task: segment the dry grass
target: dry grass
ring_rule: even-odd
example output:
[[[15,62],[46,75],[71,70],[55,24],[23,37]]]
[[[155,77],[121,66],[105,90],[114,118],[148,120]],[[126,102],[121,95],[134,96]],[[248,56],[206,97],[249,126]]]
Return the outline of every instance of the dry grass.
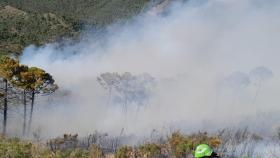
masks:
[[[17,138],[12,139],[1,137],[0,140],[0,158],[66,158],[144,158],[191,158],[194,150],[197,145],[203,143],[209,144],[221,156],[227,158],[277,158],[280,154],[280,143],[274,139],[267,140],[255,134],[250,132],[246,129],[235,130],[233,129],[227,129],[219,132],[215,135],[211,135],[205,132],[200,132],[186,135],[180,132],[175,132],[159,141],[140,143],[133,146],[127,145],[122,145],[124,137],[119,138],[118,146],[112,145],[112,142],[115,142],[116,138],[110,137],[106,134],[102,134],[96,132],[89,137],[87,137],[93,140],[86,145],[82,142],[86,139],[79,139],[77,135],[66,134],[60,137],[50,140],[47,145],[41,145],[16,139]]]

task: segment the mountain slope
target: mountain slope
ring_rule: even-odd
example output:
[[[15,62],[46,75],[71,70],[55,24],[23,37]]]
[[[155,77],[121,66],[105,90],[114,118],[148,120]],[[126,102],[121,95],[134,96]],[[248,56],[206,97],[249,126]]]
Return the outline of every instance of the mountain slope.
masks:
[[[73,27],[66,21],[63,18],[51,13],[37,14],[39,13],[29,13],[15,8],[10,6],[7,6],[0,8],[0,50],[1,54],[8,54],[12,53],[16,54],[20,54],[23,48],[28,45],[31,44],[41,45],[47,42],[55,40],[63,36],[72,34],[74,31]]]
[[[30,44],[41,45],[47,42],[54,41],[63,37],[71,37],[76,36],[85,25],[102,27],[120,20],[126,20],[142,11],[149,0],[48,0],[44,1],[40,0],[2,0],[0,3],[0,55],[5,55],[9,54],[18,55],[22,52],[23,48]]]
[[[76,20],[80,20],[100,25],[111,23],[119,19],[125,19],[140,12],[144,6],[149,0],[49,0],[45,1],[39,0],[4,0],[5,4],[10,5],[25,11],[32,12],[43,13],[50,12],[62,16]]]

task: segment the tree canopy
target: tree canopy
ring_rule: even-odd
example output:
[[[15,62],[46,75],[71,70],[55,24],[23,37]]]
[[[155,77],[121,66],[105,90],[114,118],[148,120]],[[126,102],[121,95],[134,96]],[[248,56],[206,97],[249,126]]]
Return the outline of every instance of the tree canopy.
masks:
[[[1,57],[0,62],[0,77],[7,80],[8,81],[15,86],[16,86],[25,90],[35,91],[36,93],[45,92],[49,90],[51,90],[50,86],[55,89],[58,87],[54,84],[54,80],[53,77],[42,69],[35,67],[29,67],[25,65],[19,64],[19,61],[16,60],[8,57]]]
[[[1,57],[0,60],[0,77],[7,80],[12,80],[14,76],[15,77],[19,72],[19,70],[20,66],[18,61],[8,57]]]

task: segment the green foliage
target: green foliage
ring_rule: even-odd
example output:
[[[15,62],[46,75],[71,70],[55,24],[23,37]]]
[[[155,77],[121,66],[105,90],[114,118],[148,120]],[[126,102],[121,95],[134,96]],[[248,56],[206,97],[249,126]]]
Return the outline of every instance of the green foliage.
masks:
[[[55,152],[54,156],[52,157],[57,158],[88,158],[89,156],[89,154],[87,150],[81,149],[72,149],[74,150],[59,151]]]
[[[30,44],[41,45],[47,42],[53,41],[63,36],[71,36],[74,32],[74,31],[70,24],[63,19],[63,18],[51,13],[44,14],[34,13],[28,13],[9,6],[5,6],[7,7],[0,9],[0,50],[1,54],[9,54],[13,53],[16,54],[20,54],[24,47]]]
[[[32,145],[31,143],[23,142],[19,141],[21,140],[14,138],[16,139],[9,139],[1,138],[0,141],[0,158],[30,158],[32,154],[31,151]]]
[[[33,144],[29,142],[21,141],[17,138],[9,139],[0,137],[0,158],[88,158],[90,153],[86,150],[82,149],[74,149],[62,151],[59,151],[53,152],[48,149],[44,148],[43,146],[39,146],[35,144]]]
[[[0,3],[0,56],[12,54],[19,55],[25,47],[31,44],[40,45],[57,40],[63,37],[76,37],[84,26],[88,25],[96,27],[101,27],[121,20],[125,20],[141,12],[148,0],[139,0],[135,1],[129,0],[44,0],[46,1],[38,0],[2,0]]]
[[[101,25],[108,24],[120,19],[126,19],[140,12],[144,7],[148,0],[138,0],[134,1],[130,0],[49,0],[45,1],[39,0],[4,0],[8,4],[25,11],[32,12],[46,13],[49,12],[62,16],[68,17],[76,21],[80,20],[90,24]]]

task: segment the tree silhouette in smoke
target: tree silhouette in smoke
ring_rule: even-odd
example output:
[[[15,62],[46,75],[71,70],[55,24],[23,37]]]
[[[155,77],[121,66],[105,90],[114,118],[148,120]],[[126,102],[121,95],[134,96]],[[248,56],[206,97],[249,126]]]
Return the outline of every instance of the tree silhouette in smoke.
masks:
[[[216,101],[218,105],[221,96],[219,95],[225,95],[224,91],[225,92],[230,92],[233,94],[230,94],[230,99],[233,99],[232,104],[235,105],[240,96],[242,91],[249,86],[251,82],[248,74],[238,71],[231,73],[230,75],[225,78],[220,82],[219,83]]]
[[[98,77],[97,76],[97,80],[101,86],[107,90],[108,90],[108,93],[107,106],[109,105],[111,101],[112,93],[113,89],[116,88],[116,87],[119,83],[120,79],[120,75],[117,73],[111,73],[107,72],[102,74]]]
[[[248,75],[248,74],[241,72],[238,71],[233,73],[227,78],[227,84],[229,84],[229,86],[238,91],[245,88],[246,87],[250,84],[250,79]]]
[[[110,103],[111,99],[113,99],[114,103],[119,103],[123,105],[123,110],[126,114],[128,107],[129,104],[135,104],[138,106],[146,105],[152,93],[152,87],[155,86],[155,81],[153,77],[148,74],[134,75],[128,72],[122,73],[124,74],[112,73],[108,73],[108,72],[100,75],[97,79],[100,85],[107,90],[108,90],[108,99],[107,103]]]
[[[261,88],[265,81],[266,81],[273,77],[273,72],[269,69],[265,67],[261,66],[262,67],[257,67],[250,71],[252,72],[249,73],[250,77],[250,78],[253,83],[257,88],[255,94],[253,98],[252,104],[256,104],[255,103],[260,92]]]

